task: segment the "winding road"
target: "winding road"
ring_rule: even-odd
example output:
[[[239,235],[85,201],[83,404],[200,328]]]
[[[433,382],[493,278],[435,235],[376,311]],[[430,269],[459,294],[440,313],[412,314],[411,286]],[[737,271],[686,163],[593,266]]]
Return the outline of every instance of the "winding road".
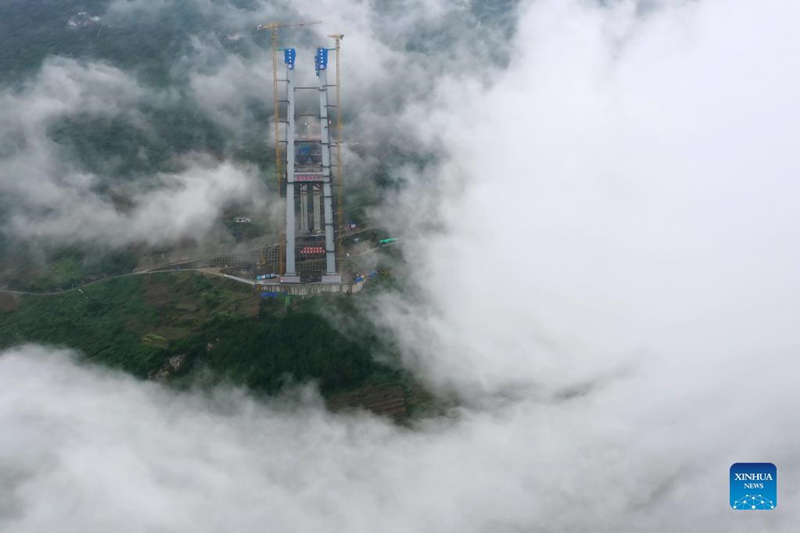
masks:
[[[115,275],[102,278],[81,284],[71,288],[54,291],[24,291],[0,288],[0,293],[20,295],[51,296],[61,295],[80,290],[86,287],[115,279],[133,276],[137,276],[149,274],[171,272],[184,272],[189,271],[198,272],[213,276],[226,278],[238,282],[254,286],[256,281],[221,273],[219,269],[207,268],[183,268],[177,267],[170,269],[157,269],[132,272]]]

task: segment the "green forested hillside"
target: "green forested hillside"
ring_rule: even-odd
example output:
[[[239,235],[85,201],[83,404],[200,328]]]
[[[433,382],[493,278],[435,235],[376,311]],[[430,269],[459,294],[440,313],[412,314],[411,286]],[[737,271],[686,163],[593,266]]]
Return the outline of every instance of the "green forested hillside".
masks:
[[[354,296],[339,295],[290,301],[274,300],[260,301],[249,287],[228,280],[206,277],[200,274],[187,272],[152,274],[119,278],[55,296],[5,296],[0,309],[0,348],[30,341],[78,349],[86,360],[125,370],[139,377],[164,380],[178,386],[204,386],[226,383],[246,386],[257,393],[273,394],[289,383],[317,382],[322,393],[337,404],[367,404],[372,397],[401,396],[403,408],[391,414],[407,414],[423,402],[425,397],[407,374],[393,367],[391,342],[362,316]],[[347,317],[348,328],[334,328],[326,317]]]

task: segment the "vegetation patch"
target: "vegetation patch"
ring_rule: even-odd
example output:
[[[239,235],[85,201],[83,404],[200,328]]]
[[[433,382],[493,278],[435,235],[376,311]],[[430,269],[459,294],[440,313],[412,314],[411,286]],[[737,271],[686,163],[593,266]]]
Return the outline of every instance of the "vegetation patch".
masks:
[[[6,312],[15,311],[18,307],[19,303],[19,299],[16,295],[8,293],[0,293],[0,312]]]
[[[0,348],[27,342],[36,342],[78,349],[87,360],[126,371],[143,379],[157,379],[181,387],[212,386],[223,383],[247,386],[256,393],[274,394],[287,385],[315,381],[333,409],[360,406],[400,419],[407,417],[429,398],[408,374],[391,363],[396,357],[384,331],[379,333],[354,301],[359,296],[329,295],[305,299],[260,301],[249,286],[193,272],[143,274],[113,279],[59,295],[28,295],[15,298],[0,315]],[[331,325],[337,317],[346,317],[345,327]]]
[[[168,348],[169,342],[165,337],[152,333],[148,333],[142,337],[142,343],[147,345],[152,346],[163,348]]]

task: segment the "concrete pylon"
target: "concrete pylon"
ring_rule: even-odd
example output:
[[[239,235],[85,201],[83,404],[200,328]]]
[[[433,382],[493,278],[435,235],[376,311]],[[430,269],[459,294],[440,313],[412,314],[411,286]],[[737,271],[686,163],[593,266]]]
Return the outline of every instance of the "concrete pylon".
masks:
[[[341,283],[341,276],[337,273],[336,264],[335,235],[333,207],[332,180],[330,146],[330,138],[328,112],[327,56],[327,48],[317,48],[317,66],[319,81],[321,138],[322,150],[322,164],[323,180],[322,184],[324,215],[326,264],[326,271],[322,278],[322,283]]]
[[[285,224],[286,236],[285,248],[286,258],[285,262],[286,268],[285,273],[281,278],[282,283],[298,283],[300,279],[296,272],[295,255],[295,235],[296,229],[295,212],[296,208],[295,202],[295,102],[294,59],[294,49],[286,49],[285,54],[287,89],[287,98],[286,155],[287,159]]]

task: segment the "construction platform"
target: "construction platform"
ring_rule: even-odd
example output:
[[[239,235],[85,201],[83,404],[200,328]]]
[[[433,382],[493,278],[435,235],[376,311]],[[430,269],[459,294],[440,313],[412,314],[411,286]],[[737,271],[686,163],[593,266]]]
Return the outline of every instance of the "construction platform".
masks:
[[[301,296],[311,296],[328,293],[353,294],[359,292],[363,286],[363,282],[341,283],[305,282],[300,282],[282,283],[278,280],[260,280],[255,283],[255,290],[260,293],[263,298],[273,297],[282,295]]]

